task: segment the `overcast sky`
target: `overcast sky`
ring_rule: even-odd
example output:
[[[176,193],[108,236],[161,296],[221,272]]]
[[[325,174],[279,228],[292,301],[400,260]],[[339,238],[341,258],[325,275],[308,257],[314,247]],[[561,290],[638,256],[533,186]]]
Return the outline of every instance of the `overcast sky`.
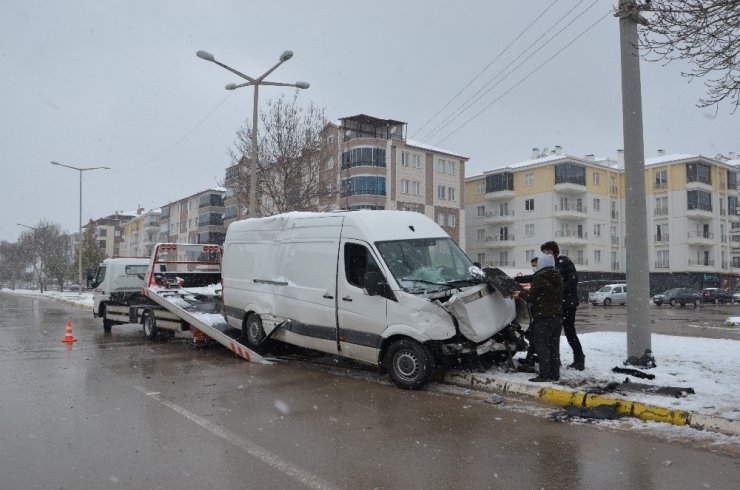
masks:
[[[300,93],[299,100],[323,106],[331,120],[361,113],[408,122],[409,137],[469,157],[466,176],[530,158],[531,148],[562,146],[571,155],[615,156],[622,143],[618,20],[608,13],[616,0],[518,0],[514,1],[376,0],[372,2],[252,0],[230,1],[72,1],[0,0],[0,158],[2,169],[0,240],[15,240],[23,229],[18,222],[32,226],[45,216],[70,231],[78,230],[78,172],[49,165],[52,160],[79,167],[110,166],[114,170],[85,172],[83,186],[83,221],[138,207],[154,208],[213,186],[222,180],[237,129],[252,113],[252,88],[228,92],[223,85],[242,80],[221,68],[194,56],[199,48],[248,75],[256,77],[272,66],[286,48],[296,54],[267,79],[280,82],[309,81],[312,87]],[[705,87],[680,76],[681,67],[641,63],[646,158],[658,151],[712,155],[740,150],[740,114],[732,116],[728,105],[702,110],[695,106]],[[266,86],[260,92],[260,104],[294,90]],[[541,35],[545,41],[573,20],[572,24],[528,60],[524,61],[540,44],[524,52]],[[456,109],[483,86],[485,90],[466,112],[453,119]],[[473,80],[469,87],[436,118],[429,120]]]

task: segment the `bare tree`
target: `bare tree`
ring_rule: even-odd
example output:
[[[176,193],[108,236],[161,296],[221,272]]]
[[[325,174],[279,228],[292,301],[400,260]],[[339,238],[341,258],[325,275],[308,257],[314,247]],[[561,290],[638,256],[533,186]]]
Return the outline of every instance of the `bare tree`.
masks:
[[[95,234],[95,227],[91,219],[85,228],[78,244],[82,249],[82,269],[88,274],[95,270],[104,259],[105,255],[104,251],[98,246],[97,240]],[[74,260],[72,266],[72,270],[78,270],[79,253],[76,249]]]
[[[10,242],[4,241],[0,243],[0,269],[4,278],[10,276],[10,285],[11,289],[16,290],[17,281],[21,279],[25,270],[28,268],[32,260],[30,251],[24,248],[20,242]]]
[[[312,103],[305,107],[297,105],[297,94],[291,98],[282,97],[268,102],[266,109],[260,113],[260,126],[258,130],[258,200],[261,215],[270,215],[290,211],[307,211],[319,209],[321,202],[337,192],[322,179],[321,166],[326,159],[323,148],[321,134],[326,122],[324,111]],[[245,207],[249,201],[249,163],[251,155],[251,124],[247,122],[237,132],[235,147],[230,150],[232,161],[240,166],[234,178],[227,180],[225,185],[236,198],[240,206]]]
[[[72,267],[72,262],[69,251],[69,236],[63,233],[57,228],[58,233],[48,233],[47,242],[44,271],[47,276],[54,278],[57,282],[59,291],[63,291],[64,281],[74,269]]]
[[[706,96],[700,99],[697,105],[701,107],[708,107],[728,99],[733,106],[732,113],[740,106],[740,1],[734,0],[648,0],[641,10],[647,10],[644,21],[646,28],[640,31],[640,45],[646,49],[644,58],[649,61],[658,61],[668,63],[678,60],[688,61],[692,69],[681,73],[691,79],[702,78],[707,89]]]

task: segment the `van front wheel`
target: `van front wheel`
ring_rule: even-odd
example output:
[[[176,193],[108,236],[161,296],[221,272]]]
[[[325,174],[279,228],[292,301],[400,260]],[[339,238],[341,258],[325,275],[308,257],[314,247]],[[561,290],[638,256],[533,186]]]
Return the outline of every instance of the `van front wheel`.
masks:
[[[427,384],[431,377],[434,370],[434,360],[433,356],[425,346],[411,339],[401,339],[392,343],[387,350],[384,363],[391,379],[398,387],[411,390],[418,389]]]
[[[243,332],[244,340],[253,347],[257,347],[262,344],[265,339],[266,335],[262,325],[261,318],[256,314],[250,314],[247,319]]]

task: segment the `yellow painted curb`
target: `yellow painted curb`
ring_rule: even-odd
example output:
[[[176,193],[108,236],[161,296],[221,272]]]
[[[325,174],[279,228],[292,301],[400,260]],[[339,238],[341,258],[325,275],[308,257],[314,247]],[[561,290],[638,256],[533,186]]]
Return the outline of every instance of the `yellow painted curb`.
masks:
[[[689,424],[689,414],[681,410],[671,410],[663,407],[655,406],[624,400],[619,400],[578,392],[573,392],[549,388],[542,388],[539,393],[539,398],[544,401],[563,406],[595,407],[601,405],[616,405],[617,414],[626,415],[648,421],[663,422],[681,426]]]

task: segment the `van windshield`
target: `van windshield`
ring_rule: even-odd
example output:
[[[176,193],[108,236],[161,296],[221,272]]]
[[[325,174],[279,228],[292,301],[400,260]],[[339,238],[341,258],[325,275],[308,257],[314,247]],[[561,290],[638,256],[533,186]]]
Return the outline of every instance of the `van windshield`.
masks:
[[[472,263],[449,236],[443,238],[433,238],[379,242],[375,244],[384,261],[397,282],[405,291],[413,293],[429,291],[436,291],[475,282],[468,273]]]

